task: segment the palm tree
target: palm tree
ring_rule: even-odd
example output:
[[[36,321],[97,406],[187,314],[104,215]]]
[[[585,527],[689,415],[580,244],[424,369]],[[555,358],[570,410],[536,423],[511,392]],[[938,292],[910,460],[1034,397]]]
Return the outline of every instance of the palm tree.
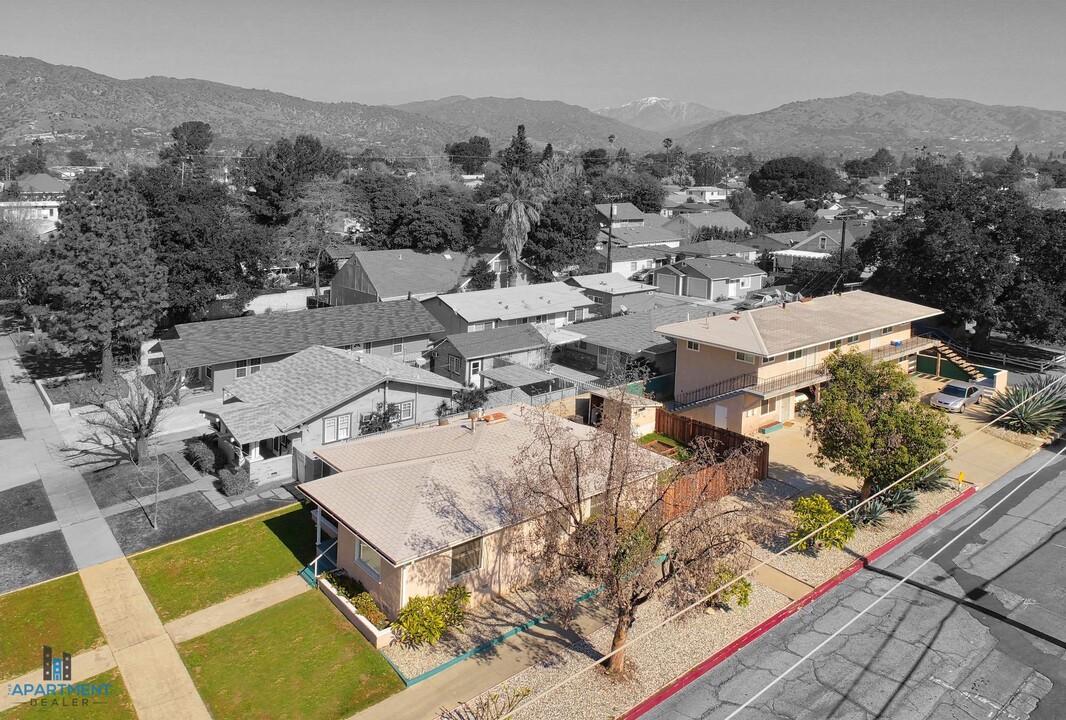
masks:
[[[488,203],[493,212],[504,219],[503,234],[503,243],[509,257],[511,278],[515,273],[531,228],[539,222],[544,200],[543,190],[532,181],[532,177],[516,168],[512,168],[505,181],[504,190],[498,197],[491,199]]]

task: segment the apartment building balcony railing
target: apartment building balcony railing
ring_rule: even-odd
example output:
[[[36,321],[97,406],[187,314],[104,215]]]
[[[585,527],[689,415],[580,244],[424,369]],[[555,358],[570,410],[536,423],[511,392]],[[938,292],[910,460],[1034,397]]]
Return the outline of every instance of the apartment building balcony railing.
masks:
[[[679,408],[694,405],[716,399],[754,386],[758,381],[757,373],[746,373],[691,390],[675,393],[675,407]]]

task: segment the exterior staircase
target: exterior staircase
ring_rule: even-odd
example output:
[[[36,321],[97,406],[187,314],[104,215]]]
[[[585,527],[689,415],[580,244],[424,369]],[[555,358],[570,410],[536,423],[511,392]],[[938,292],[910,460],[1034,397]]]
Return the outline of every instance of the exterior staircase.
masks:
[[[938,353],[943,357],[949,360],[958,367],[969,375],[975,381],[981,381],[986,379],[986,376],[974,365],[964,358],[949,345],[942,341],[938,341],[935,347]]]

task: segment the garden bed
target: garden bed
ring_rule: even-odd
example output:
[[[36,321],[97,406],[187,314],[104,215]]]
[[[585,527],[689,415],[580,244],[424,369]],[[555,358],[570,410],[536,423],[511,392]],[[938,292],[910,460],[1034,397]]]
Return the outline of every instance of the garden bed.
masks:
[[[430,671],[523,625],[550,612],[551,606],[543,595],[541,585],[536,584],[467,610],[464,627],[450,631],[435,645],[412,646],[396,642],[381,651],[407,679],[411,679]],[[593,589],[594,585],[585,578],[576,577],[569,580],[573,596],[577,597]],[[587,601],[588,607],[598,607],[596,599]]]
[[[394,639],[391,627],[380,629],[369,620],[358,612],[351,602],[341,595],[326,578],[320,576],[317,580],[318,587],[323,593],[334,605],[360,632],[374,648],[379,650],[393,643]]]
[[[52,405],[68,405],[72,409],[94,405],[90,400],[102,392],[110,393],[116,390],[125,398],[130,391],[126,382],[118,381],[112,384],[102,383],[97,377],[82,375],[47,379],[41,383]]]
[[[125,462],[83,474],[97,504],[101,509],[139,498],[153,499],[156,489],[157,471],[160,491],[170,490],[190,483],[189,479],[181,471],[171,459],[165,455],[146,459],[141,465]]]

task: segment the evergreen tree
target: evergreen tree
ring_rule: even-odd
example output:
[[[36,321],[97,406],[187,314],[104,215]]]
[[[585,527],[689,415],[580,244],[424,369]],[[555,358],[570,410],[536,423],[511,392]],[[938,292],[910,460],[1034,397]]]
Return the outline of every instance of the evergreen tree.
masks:
[[[1014,149],[1007,159],[1008,164],[1015,168],[1019,169],[1023,167],[1025,163],[1025,158],[1018,145],[1015,145]]]
[[[113,352],[116,345],[131,345],[146,339],[155,328],[157,318],[167,307],[167,269],[158,262],[149,242],[146,209],[139,195],[126,179],[107,171],[83,177],[72,186],[60,211],[62,223],[59,235],[45,259],[37,266],[55,315],[49,331],[75,348],[99,351],[102,380],[109,381],[114,377]]]
[[[545,162],[550,160],[554,155],[554,150],[552,144],[549,142],[545,147],[541,157],[541,162]]]
[[[502,168],[506,171],[516,168],[524,172],[531,171],[535,164],[532,147],[526,136],[525,124],[518,125],[516,135],[512,136],[512,141],[508,148],[504,150],[501,159]]]

